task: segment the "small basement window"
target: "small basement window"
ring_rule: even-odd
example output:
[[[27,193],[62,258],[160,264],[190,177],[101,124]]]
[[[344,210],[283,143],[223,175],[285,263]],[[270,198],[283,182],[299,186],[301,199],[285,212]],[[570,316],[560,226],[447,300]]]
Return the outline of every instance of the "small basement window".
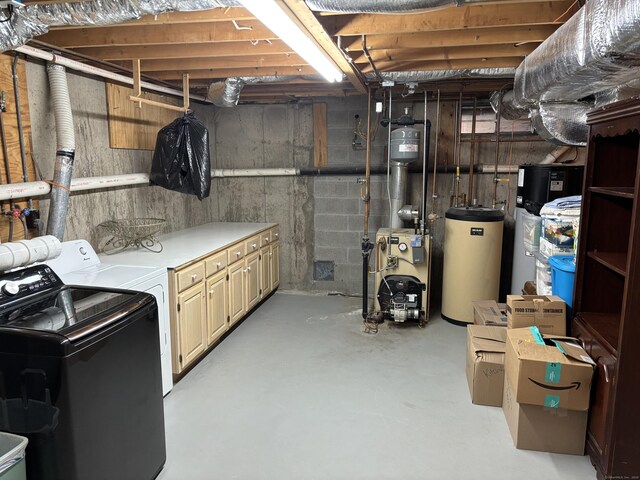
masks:
[[[496,134],[496,115],[490,105],[478,105],[476,111],[476,127],[475,131],[476,135],[489,134]],[[500,124],[500,132],[504,134],[510,134],[531,135],[533,131],[530,120],[528,118],[517,120],[510,120],[502,118]],[[463,104],[462,113],[462,126],[461,131],[462,135],[470,135],[472,131],[473,109],[472,105]]]

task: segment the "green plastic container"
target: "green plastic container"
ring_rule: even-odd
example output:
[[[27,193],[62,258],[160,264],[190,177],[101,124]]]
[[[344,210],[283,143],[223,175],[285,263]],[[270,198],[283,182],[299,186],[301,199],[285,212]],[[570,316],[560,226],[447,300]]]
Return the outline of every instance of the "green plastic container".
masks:
[[[8,433],[0,432],[0,480],[26,480],[26,470],[24,458],[25,456],[25,451],[28,441],[26,438]]]

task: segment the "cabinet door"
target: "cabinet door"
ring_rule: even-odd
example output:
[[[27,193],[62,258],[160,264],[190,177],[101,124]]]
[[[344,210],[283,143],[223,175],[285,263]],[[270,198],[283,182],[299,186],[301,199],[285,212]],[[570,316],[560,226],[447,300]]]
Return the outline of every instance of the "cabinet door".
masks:
[[[260,285],[261,293],[260,291],[261,298],[266,297],[271,291],[271,261],[270,250],[269,246],[266,246],[261,249],[260,254]]]
[[[205,314],[206,307],[204,295],[204,283],[200,284],[178,295],[178,312],[177,316],[180,339],[180,346],[179,358],[180,370],[182,370],[200,355],[206,348],[205,341],[205,327],[206,325]]]
[[[244,266],[244,262],[237,262],[230,267],[228,271],[229,277],[229,306],[230,324],[232,325],[242,318],[245,312],[245,303],[244,299],[245,295]]]
[[[280,282],[279,275],[279,242],[277,241],[271,245],[271,289],[273,290],[277,288]]]
[[[605,350],[595,341],[592,345],[592,351],[591,356],[596,362],[596,367],[593,378],[591,408],[588,426],[588,434],[590,446],[596,456],[595,460],[601,462],[601,469],[606,468],[606,457],[610,454],[609,449],[609,417],[611,408],[610,401],[612,391],[615,377],[616,359],[609,352]]]
[[[260,286],[259,257],[258,252],[248,255],[245,260],[246,295],[246,310],[248,311],[256,305],[260,299],[260,291],[259,284]]]
[[[226,271],[222,271],[208,280],[206,289],[207,293],[207,345],[209,346],[223,334],[228,328],[227,315],[228,317],[228,301],[227,288]]]

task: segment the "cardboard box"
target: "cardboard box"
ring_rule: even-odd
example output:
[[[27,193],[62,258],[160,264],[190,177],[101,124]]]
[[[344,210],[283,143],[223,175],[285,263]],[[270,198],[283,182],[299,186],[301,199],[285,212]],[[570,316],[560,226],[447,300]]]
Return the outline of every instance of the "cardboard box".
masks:
[[[542,336],[536,326],[528,328],[507,330],[505,362],[505,373],[508,378],[517,402],[521,404],[535,405],[572,410],[587,411],[589,407],[591,382],[595,363],[578,344],[577,340],[566,337]]]
[[[507,316],[508,328],[522,328],[532,326],[536,326],[543,334],[556,335],[562,336],[566,335],[566,304],[559,296],[545,295],[526,296],[524,295],[507,295]]]
[[[505,379],[503,402],[502,408],[513,440],[514,446],[519,449],[579,455],[584,455],[588,412],[545,407],[536,405],[518,404],[515,399],[515,395],[509,381]]]
[[[467,359],[466,372],[472,403],[480,405],[501,406],[502,402],[504,375],[504,364],[506,329],[502,327],[474,325],[468,325],[467,330]]]
[[[474,317],[474,322],[476,325],[497,326],[507,327],[507,321],[506,304],[500,302],[500,304],[493,300],[473,301]]]

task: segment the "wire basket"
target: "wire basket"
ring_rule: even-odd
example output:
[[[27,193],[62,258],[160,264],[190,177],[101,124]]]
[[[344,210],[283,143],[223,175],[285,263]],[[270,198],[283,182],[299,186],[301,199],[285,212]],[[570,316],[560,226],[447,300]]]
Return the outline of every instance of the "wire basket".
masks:
[[[161,243],[155,236],[163,229],[166,224],[166,220],[158,218],[131,218],[127,219],[117,219],[104,222],[97,226],[104,229],[108,232],[107,238],[101,244],[101,250],[107,254],[113,254],[132,246],[144,248],[155,253],[161,252],[163,248]]]

